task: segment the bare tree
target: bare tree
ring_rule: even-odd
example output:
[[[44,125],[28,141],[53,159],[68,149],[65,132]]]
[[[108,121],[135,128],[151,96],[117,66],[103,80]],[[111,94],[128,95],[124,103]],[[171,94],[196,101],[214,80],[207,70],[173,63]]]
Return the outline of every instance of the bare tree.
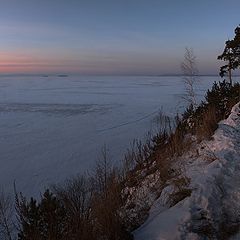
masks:
[[[94,230],[93,219],[91,215],[91,207],[93,195],[93,186],[91,186],[91,181],[84,175],[80,175],[69,179],[64,182],[64,184],[58,185],[53,186],[53,190],[56,194],[57,198],[62,202],[66,209],[68,218],[67,224],[68,234],[69,239],[74,239],[85,240],[90,239],[94,240],[96,238]]]
[[[12,240],[13,238],[12,239],[13,223],[13,206],[11,200],[9,196],[5,195],[3,191],[1,191],[0,194],[0,238],[3,239],[8,240]]]
[[[197,104],[195,88],[196,88],[196,85],[199,80],[198,74],[198,70],[196,62],[196,56],[195,56],[192,48],[186,48],[185,50],[184,59],[182,63],[181,64],[181,68],[183,75],[183,79],[185,90],[186,95],[183,98],[194,108],[195,108]]]

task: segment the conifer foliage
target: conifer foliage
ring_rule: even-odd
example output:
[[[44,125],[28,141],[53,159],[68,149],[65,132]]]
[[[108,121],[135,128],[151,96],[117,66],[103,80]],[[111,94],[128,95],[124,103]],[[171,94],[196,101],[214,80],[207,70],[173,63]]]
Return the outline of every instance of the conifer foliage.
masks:
[[[219,121],[228,117],[233,106],[240,101],[240,83],[234,83],[233,85],[225,80],[221,82],[215,82],[213,85],[211,90],[208,90],[204,101],[195,109],[191,106],[186,110],[183,116],[182,124],[184,124],[185,131],[190,133],[194,135],[202,135],[205,137],[211,136],[216,129]]]
[[[234,70],[240,67],[240,27],[238,26],[235,30],[235,36],[233,40],[229,40],[225,42],[225,46],[224,50],[222,54],[218,56],[218,59],[226,62],[226,64],[221,67],[220,70],[220,76],[223,77],[227,74],[228,74],[229,80],[231,85],[232,83],[232,70]]]
[[[18,215],[18,219],[20,226],[18,237],[19,240],[28,240],[30,239],[34,240],[47,239],[56,240],[67,239],[67,231],[66,224],[68,221],[65,208],[55,196],[48,190],[46,190],[41,199],[39,203],[35,199],[31,198],[29,202],[22,196],[16,198],[16,206]]]

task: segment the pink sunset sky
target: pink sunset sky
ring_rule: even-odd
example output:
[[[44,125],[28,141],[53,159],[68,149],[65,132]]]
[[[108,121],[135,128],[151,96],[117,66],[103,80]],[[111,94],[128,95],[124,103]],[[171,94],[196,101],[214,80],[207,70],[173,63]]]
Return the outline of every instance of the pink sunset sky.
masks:
[[[235,0],[227,1],[210,1],[205,0],[197,3],[193,1],[159,1],[153,0],[111,1],[107,0],[99,1],[94,0],[84,1],[71,0],[67,1],[61,0],[44,1],[30,0],[0,0],[1,5],[0,12],[0,73],[68,73],[91,74],[136,74],[145,75],[176,74],[181,73],[180,66],[184,53],[185,47],[193,47],[197,60],[199,69],[201,74],[217,74],[221,63],[216,58],[222,51],[226,40],[233,37],[235,27],[239,24],[239,12],[240,2]],[[226,19],[222,14],[231,5],[231,17]]]

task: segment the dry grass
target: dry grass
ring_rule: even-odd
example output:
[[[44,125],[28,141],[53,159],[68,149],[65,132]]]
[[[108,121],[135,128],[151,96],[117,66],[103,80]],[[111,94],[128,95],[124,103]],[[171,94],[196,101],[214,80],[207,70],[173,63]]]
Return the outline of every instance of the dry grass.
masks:
[[[198,139],[199,140],[201,141],[205,139],[209,139],[217,128],[219,119],[217,119],[216,111],[216,107],[214,105],[210,105],[204,112],[202,115],[202,117],[201,121],[197,127],[196,130],[196,135]]]

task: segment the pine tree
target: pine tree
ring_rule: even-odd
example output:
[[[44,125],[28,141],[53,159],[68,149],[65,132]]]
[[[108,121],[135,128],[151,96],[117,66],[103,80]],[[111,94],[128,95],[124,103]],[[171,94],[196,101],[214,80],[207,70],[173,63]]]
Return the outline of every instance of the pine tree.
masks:
[[[20,200],[17,196],[16,206],[18,215],[19,229],[18,240],[56,240],[67,239],[67,217],[65,208],[55,196],[47,190],[46,190],[39,204],[35,199],[31,198],[29,202],[21,196]]]
[[[222,66],[221,66],[219,75],[222,77],[224,77],[227,73],[228,75],[230,84],[232,85],[232,70],[239,68],[240,64],[240,27],[237,27],[235,30],[235,36],[233,40],[229,40],[225,42],[225,46],[224,50],[222,54],[218,56],[218,59],[226,62],[228,63]]]

